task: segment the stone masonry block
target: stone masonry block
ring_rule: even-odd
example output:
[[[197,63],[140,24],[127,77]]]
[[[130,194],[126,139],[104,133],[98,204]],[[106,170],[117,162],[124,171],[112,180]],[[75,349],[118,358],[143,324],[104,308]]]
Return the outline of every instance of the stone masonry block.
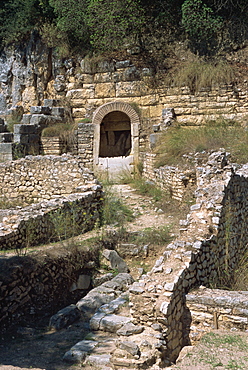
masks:
[[[4,132],[5,133],[0,133],[0,143],[9,143],[13,141],[13,135],[12,133]]]
[[[44,99],[44,101],[43,105],[46,107],[55,107],[60,105],[60,100],[58,99]]]
[[[21,121],[22,124],[30,124],[30,122],[32,115],[30,114],[24,114]]]
[[[20,124],[15,124],[14,127],[14,134],[33,134],[37,133],[37,128],[36,126],[32,124],[28,125]]]
[[[0,133],[8,132],[7,131],[7,129],[6,124],[5,126],[3,119],[2,122],[0,120]]]
[[[51,110],[51,114],[55,116],[57,116],[64,117],[65,113],[65,109],[62,107],[52,107]]]
[[[17,143],[24,144],[28,144],[29,140],[29,135],[25,134],[14,134],[14,142]]]
[[[8,153],[12,155],[12,143],[1,143],[0,146],[0,154]]]
[[[31,106],[30,109],[30,113],[33,114],[42,114],[49,115],[51,112],[51,108],[46,106]]]

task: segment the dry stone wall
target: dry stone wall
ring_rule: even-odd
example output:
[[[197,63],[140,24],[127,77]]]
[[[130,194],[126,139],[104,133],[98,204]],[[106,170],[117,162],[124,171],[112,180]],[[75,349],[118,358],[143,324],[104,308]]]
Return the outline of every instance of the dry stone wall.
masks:
[[[81,192],[79,188],[94,182],[94,176],[88,169],[84,168],[80,158],[67,155],[61,156],[28,156],[18,160],[0,164],[0,197],[4,199],[8,199],[12,201],[19,200],[26,202],[36,202],[44,200],[49,200],[56,197],[66,196],[77,191]]]
[[[102,189],[93,175],[88,169],[84,168],[80,159],[69,155],[61,156],[45,156],[29,157],[15,161],[0,164],[0,179],[1,183],[0,194],[3,202],[10,202],[13,208],[4,209],[0,210],[0,249],[17,249],[68,237],[84,232],[94,227],[95,223],[99,220],[103,198]]]
[[[97,251],[91,251],[87,249],[84,251],[70,252],[66,249],[60,252],[59,256],[40,256],[29,256],[1,258],[0,265],[0,332],[4,332],[12,326],[20,325],[25,326],[26,320],[32,321],[33,320],[37,321],[48,314],[52,314],[61,308],[85,295],[91,286],[91,276],[97,264]],[[75,287],[77,280],[81,283]]]
[[[186,300],[192,319],[192,324],[197,326],[201,323],[201,327],[205,327],[219,329],[230,329],[235,328],[241,330],[246,330],[248,327],[248,291],[229,291],[217,289],[209,289],[205,287],[201,287],[200,289],[196,289],[187,294]],[[197,329],[194,333],[194,338],[197,334]]]
[[[89,190],[82,193],[75,193],[65,197],[35,204],[24,208],[18,207],[16,209],[0,210],[0,250],[12,249],[21,250],[31,246],[38,245],[42,243],[46,243],[50,241],[68,238],[90,230],[99,222],[103,197],[101,185],[93,185],[87,189]]]
[[[162,166],[158,168],[155,167],[155,163],[157,158],[157,155],[153,153],[144,153],[142,156],[143,170],[142,174],[144,178],[153,181],[155,185],[159,187],[169,193],[172,198],[181,201],[183,197],[188,186],[195,185],[196,183],[196,172],[194,168],[192,169],[182,170],[181,168],[173,166]]]
[[[163,360],[175,361],[179,354],[182,347],[189,343],[190,323],[190,312],[186,305],[186,294],[193,288],[201,285],[220,284],[224,274],[229,275],[237,265],[242,255],[247,251],[248,245],[247,215],[248,210],[247,203],[248,179],[247,164],[240,168],[235,165],[228,165],[225,153],[219,152],[211,155],[207,164],[198,169],[196,197],[196,204],[191,207],[191,211],[187,219],[182,221],[181,237],[167,246],[163,254],[157,261],[151,272],[141,278],[131,295],[132,316],[137,324],[144,324],[148,325],[159,324],[161,335],[161,356]],[[243,323],[247,325],[247,311],[244,306]]]

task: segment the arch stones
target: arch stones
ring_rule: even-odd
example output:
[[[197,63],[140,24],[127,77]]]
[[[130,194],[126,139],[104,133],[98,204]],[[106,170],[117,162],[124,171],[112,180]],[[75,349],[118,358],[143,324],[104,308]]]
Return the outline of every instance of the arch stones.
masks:
[[[140,120],[138,115],[134,108],[130,105],[124,102],[114,101],[105,104],[96,109],[93,115],[92,123],[94,126],[94,132],[93,155],[93,162],[94,168],[99,170],[101,169],[106,170],[107,168],[111,172],[117,172],[122,169],[137,165],[139,157],[139,134]],[[109,158],[111,157],[103,158],[99,157],[100,141],[101,137],[100,132],[100,127],[103,120],[105,116],[112,112],[122,112],[126,114],[130,120],[131,132],[131,153],[126,157],[117,157]]]

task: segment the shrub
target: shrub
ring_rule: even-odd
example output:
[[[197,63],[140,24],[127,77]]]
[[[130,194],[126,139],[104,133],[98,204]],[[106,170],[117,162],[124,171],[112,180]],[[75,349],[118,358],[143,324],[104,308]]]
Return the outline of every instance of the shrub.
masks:
[[[217,46],[217,34],[220,30],[223,22],[221,18],[214,13],[212,9],[208,6],[201,0],[186,0],[182,6],[182,24],[190,39],[193,50],[197,51],[201,54],[213,54],[213,52]]]

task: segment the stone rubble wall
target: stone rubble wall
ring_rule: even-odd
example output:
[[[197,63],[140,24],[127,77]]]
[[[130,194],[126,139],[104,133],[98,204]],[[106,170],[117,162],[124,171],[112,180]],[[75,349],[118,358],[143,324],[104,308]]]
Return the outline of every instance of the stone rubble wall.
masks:
[[[25,202],[37,202],[63,196],[66,196],[77,191],[78,188],[94,182],[94,176],[88,169],[84,168],[83,163],[80,158],[69,155],[64,155],[60,156],[28,156],[15,161],[0,163],[0,198],[15,201],[21,200]]]
[[[228,329],[235,328],[241,330],[246,330],[248,326],[248,291],[229,291],[217,289],[208,289],[205,287],[200,287],[202,288],[191,291],[186,298],[187,306],[190,310],[193,325],[199,325],[199,323],[207,327],[218,329]],[[197,331],[195,333],[196,336]]]
[[[196,204],[191,207],[191,211],[187,219],[181,221],[182,226],[181,235],[175,242],[169,244],[162,255],[157,261],[152,271],[140,279],[130,298],[132,308],[131,312],[135,323],[150,325],[158,323],[161,327],[162,338],[161,343],[161,357],[170,361],[175,361],[184,345],[189,344],[190,322],[190,314],[186,304],[186,295],[192,288],[202,285],[221,284],[224,275],[231,273],[247,250],[248,242],[248,228],[247,224],[248,210],[247,204],[248,194],[248,165],[241,167],[228,165],[225,153],[218,152],[210,155],[207,165],[198,169],[197,176]],[[244,327],[248,328],[248,311],[244,310]]]
[[[65,239],[85,232],[90,230],[99,222],[103,197],[102,190],[100,185],[93,185],[87,189],[89,190],[82,193],[77,193],[71,194],[66,197],[39,203],[23,208],[17,207],[18,209],[0,210],[0,250],[12,249],[21,250],[32,246],[56,240]]]
[[[78,155],[81,159],[84,164],[84,166],[88,168],[93,169],[93,154],[94,132],[94,125],[91,123],[79,123],[78,126],[77,134],[78,150]]]
[[[84,168],[80,158],[68,155],[60,156],[31,156],[15,161],[0,164],[0,193],[2,202],[9,202],[13,208],[9,208],[0,210],[0,249],[19,249],[61,238],[77,235],[94,227],[95,223],[99,220],[103,197],[102,188],[89,170]]]
[[[187,186],[196,184],[196,174],[195,169],[189,170],[183,170],[177,167],[173,166],[162,166],[158,168],[155,167],[155,163],[157,158],[157,155],[153,153],[143,153],[142,157],[143,166],[143,170],[142,175],[145,179],[153,181],[155,184],[157,186],[169,193],[172,198],[181,201],[185,193]]]
[[[91,286],[91,276],[97,266],[96,264],[98,251],[92,251],[88,249],[84,251],[70,251],[65,248],[58,256],[50,256],[49,252],[44,256],[29,256],[1,258],[0,265],[0,332],[4,332],[12,326],[20,325],[25,326],[25,320],[36,320],[36,322],[45,315],[54,313],[61,308],[85,295]],[[75,287],[76,281],[80,281],[80,284]]]

